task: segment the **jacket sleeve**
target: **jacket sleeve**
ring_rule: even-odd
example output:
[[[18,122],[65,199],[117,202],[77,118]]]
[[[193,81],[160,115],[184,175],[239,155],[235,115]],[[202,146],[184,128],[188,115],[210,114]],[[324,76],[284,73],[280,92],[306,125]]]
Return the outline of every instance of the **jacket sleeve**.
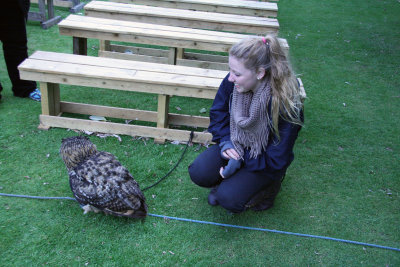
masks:
[[[212,141],[218,143],[230,140],[230,119],[229,108],[231,95],[233,91],[233,83],[228,81],[229,73],[221,83],[214,100],[212,106],[210,110],[210,124],[208,130],[213,136]]]

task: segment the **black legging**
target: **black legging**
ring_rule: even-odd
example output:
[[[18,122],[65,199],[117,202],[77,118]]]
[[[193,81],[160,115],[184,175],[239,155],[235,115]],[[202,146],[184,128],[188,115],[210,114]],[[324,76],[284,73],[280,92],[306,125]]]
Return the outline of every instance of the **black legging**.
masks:
[[[0,40],[3,45],[4,56],[9,76],[12,83],[12,91],[15,96],[26,97],[36,88],[36,82],[32,81],[21,80],[19,74],[17,67],[22,61],[28,57],[27,46],[26,20],[27,10],[24,11],[15,0],[9,0],[2,2],[2,6],[0,9]],[[29,0],[25,0],[25,1],[29,7]],[[2,88],[0,83],[0,93]]]
[[[220,149],[218,145],[213,145],[199,155],[189,167],[189,174],[193,182],[198,185],[203,187],[210,188],[219,185],[216,194],[219,205],[228,210],[235,213],[238,213],[246,210],[246,205],[250,200],[254,196],[260,191],[265,189],[275,181],[268,177],[264,171],[251,172],[247,170],[243,167],[227,179],[222,179],[219,173],[220,168],[226,165],[227,161],[220,156]]]

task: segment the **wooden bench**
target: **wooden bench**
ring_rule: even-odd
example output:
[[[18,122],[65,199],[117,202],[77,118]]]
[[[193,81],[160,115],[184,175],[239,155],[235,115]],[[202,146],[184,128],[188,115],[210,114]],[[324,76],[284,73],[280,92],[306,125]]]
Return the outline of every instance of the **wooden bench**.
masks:
[[[277,33],[279,30],[279,24],[277,19],[260,17],[218,13],[186,10],[149,6],[110,2],[98,1],[92,1],[85,6],[85,14],[89,16],[121,20],[132,21],[155,24],[193,28],[242,33],[257,34]]]
[[[42,95],[42,111],[39,128],[44,129],[55,127],[137,136],[144,136],[162,140],[166,139],[171,140],[187,141],[191,131],[168,128],[169,124],[207,128],[209,123],[209,117],[174,114],[168,113],[168,103],[159,103],[157,112],[123,108],[60,101],[60,84],[81,86],[100,88],[168,95],[210,99],[214,98],[221,81],[226,75],[227,71],[209,70],[164,64],[160,64],[68,54],[37,51],[19,65],[20,77],[27,80],[35,80],[39,82]],[[124,119],[156,122],[158,127],[143,126],[109,122],[103,122],[72,118],[61,117],[62,112],[101,116]],[[211,134],[202,132],[195,132],[193,142],[206,143],[211,141]]]
[[[192,29],[180,27],[159,25],[144,23],[105,19],[93,17],[73,15],[69,15],[66,19],[59,23],[59,28],[60,34],[73,37],[74,54],[86,55],[87,51],[87,38],[93,38],[103,40],[145,44],[155,44],[169,47],[169,50],[152,49],[118,45],[104,44],[100,46],[99,56],[145,61],[214,69],[228,70],[228,57],[208,54],[179,52],[179,49],[194,49],[221,52],[228,52],[231,46],[247,36],[248,35],[215,31]],[[289,48],[285,39],[280,39],[281,46],[287,51]],[[107,43],[103,41],[100,43]]]
[[[40,21],[42,29],[47,29],[56,24],[62,20],[61,16],[55,16],[53,0],[46,0],[47,2],[47,9],[45,0],[37,0],[38,7],[39,11],[37,12],[29,11],[28,16],[28,20],[36,21]]]
[[[271,17],[277,17],[278,8],[276,3],[266,2],[261,2],[238,0],[111,0],[115,2],[133,4],[138,4],[171,8],[201,11],[222,13],[242,15],[248,16]]]

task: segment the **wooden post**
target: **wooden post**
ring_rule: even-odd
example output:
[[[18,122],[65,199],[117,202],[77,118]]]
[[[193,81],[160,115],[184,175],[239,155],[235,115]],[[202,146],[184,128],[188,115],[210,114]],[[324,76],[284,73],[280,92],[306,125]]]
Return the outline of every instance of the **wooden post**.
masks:
[[[168,122],[169,102],[169,96],[167,95],[158,95],[158,103],[157,122],[157,127],[160,128],[168,128]]]
[[[108,40],[99,40],[99,50],[102,51],[111,51],[111,50],[110,46],[111,48],[110,41]]]
[[[177,60],[179,59],[183,59],[184,57],[184,48],[177,48],[177,52],[176,57],[175,65],[177,64]]]
[[[50,19],[54,17],[54,4],[52,0],[48,1],[47,2],[47,9],[48,19]]]
[[[74,54],[83,55],[87,55],[87,38],[73,37],[73,52]]]
[[[41,13],[43,17],[43,21],[45,21],[46,17],[46,13],[45,0],[39,0],[38,5],[40,15]]]
[[[58,116],[61,112],[60,107],[60,95],[59,84],[41,82],[40,84],[41,96],[42,115]],[[46,130],[50,127],[40,124],[38,129],[46,129]]]

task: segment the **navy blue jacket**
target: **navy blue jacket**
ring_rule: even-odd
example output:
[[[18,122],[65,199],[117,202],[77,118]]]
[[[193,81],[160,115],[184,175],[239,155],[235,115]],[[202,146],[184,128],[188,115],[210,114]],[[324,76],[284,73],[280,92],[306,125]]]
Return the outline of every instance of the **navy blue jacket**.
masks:
[[[264,171],[273,179],[278,179],[284,175],[287,168],[293,160],[294,158],[293,148],[299,132],[302,126],[290,123],[280,118],[279,123],[279,132],[280,138],[279,142],[277,136],[270,131],[269,141],[266,149],[256,158],[250,158],[249,150],[245,148],[244,161],[244,165],[243,167],[251,171]],[[230,141],[230,117],[229,108],[234,85],[233,83],[228,81],[229,73],[222,82],[217,93],[210,111],[210,123],[208,130],[213,136],[213,141],[217,143],[226,141]]]

